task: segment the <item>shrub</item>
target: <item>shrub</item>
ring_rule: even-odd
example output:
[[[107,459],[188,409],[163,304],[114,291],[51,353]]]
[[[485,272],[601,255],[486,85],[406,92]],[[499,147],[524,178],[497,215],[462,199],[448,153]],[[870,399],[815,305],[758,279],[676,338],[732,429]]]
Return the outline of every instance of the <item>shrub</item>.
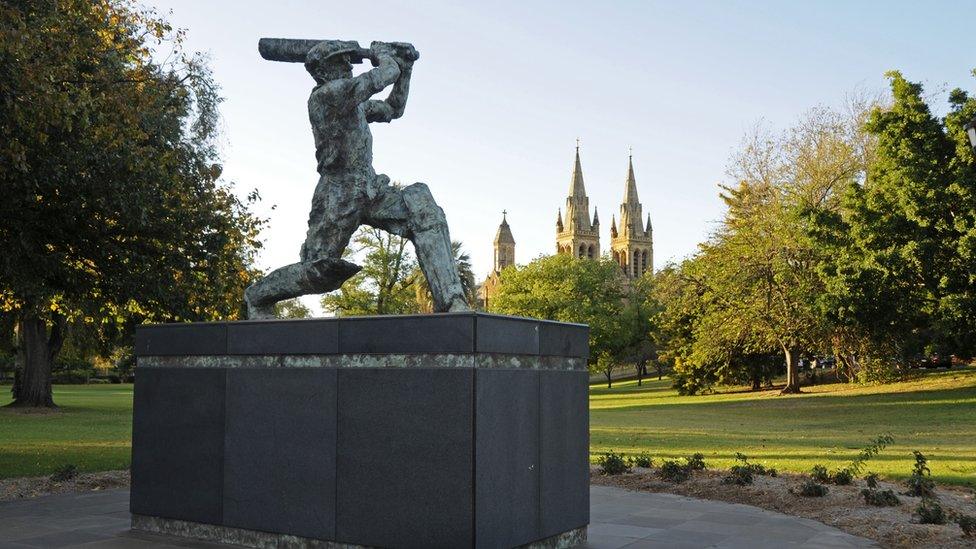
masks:
[[[691,456],[687,458],[687,464],[690,469],[698,471],[706,469],[707,465],[704,461],[704,457],[702,453],[696,453]]]
[[[56,471],[50,476],[50,480],[54,482],[62,482],[74,479],[78,474],[78,468],[73,464],[66,464],[54,470]]]
[[[611,450],[598,458],[597,462],[600,467],[601,474],[606,475],[616,475],[629,472],[630,468],[622,455],[618,454]]]
[[[646,452],[642,452],[637,455],[630,458],[630,465],[633,467],[651,468],[653,464],[653,461],[650,455]]]
[[[839,485],[849,485],[853,483],[853,476],[851,472],[846,469],[836,471],[831,477],[831,480],[834,484]]]
[[[964,537],[976,537],[976,516],[962,515],[958,515],[956,519],[957,523],[962,530]]]
[[[921,524],[934,524],[941,525],[947,522],[946,514],[940,504],[935,500],[931,498],[923,498],[921,503],[916,508],[915,513]]]
[[[802,484],[795,486],[789,488],[789,492],[795,495],[806,497],[824,497],[829,491],[828,487],[813,480],[805,480]]]
[[[93,371],[88,369],[68,369],[52,373],[52,383],[57,384],[87,384],[92,375]]]
[[[872,472],[865,476],[865,480],[868,488],[874,489],[878,487],[878,483],[879,477],[877,473]]]
[[[692,472],[688,464],[679,462],[675,460],[665,460],[658,471],[659,477],[666,481],[678,483],[684,482],[690,478]]]
[[[900,504],[900,501],[892,490],[885,490],[881,491],[869,488],[867,489],[862,489],[860,493],[867,504],[875,506],[896,506]]]
[[[861,450],[857,457],[844,469],[850,476],[851,479],[861,473],[866,462],[878,454],[888,445],[892,444],[895,441],[892,435],[888,433],[875,438],[870,445]]]
[[[816,482],[822,484],[827,484],[830,480],[830,476],[825,466],[818,464],[812,468],[811,472],[811,476],[812,480]]]
[[[927,498],[934,497],[934,493],[935,485],[930,476],[930,470],[927,464],[927,458],[916,449],[913,453],[915,457],[915,462],[912,473],[906,483],[908,490],[905,495]]]
[[[753,480],[753,469],[748,465],[733,465],[730,469],[730,473],[723,480],[723,484],[745,485],[752,484]]]

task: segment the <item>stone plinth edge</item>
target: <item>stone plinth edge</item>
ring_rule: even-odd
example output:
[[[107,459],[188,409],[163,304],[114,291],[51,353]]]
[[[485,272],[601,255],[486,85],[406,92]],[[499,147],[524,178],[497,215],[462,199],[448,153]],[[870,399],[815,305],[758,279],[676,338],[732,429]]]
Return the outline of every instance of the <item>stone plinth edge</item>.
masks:
[[[131,522],[132,531],[194,539],[211,542],[263,549],[276,549],[282,547],[298,549],[369,549],[365,546],[287,535],[180,520],[133,514]],[[519,549],[568,549],[585,543],[587,538],[587,527],[581,527],[554,535],[519,547]]]

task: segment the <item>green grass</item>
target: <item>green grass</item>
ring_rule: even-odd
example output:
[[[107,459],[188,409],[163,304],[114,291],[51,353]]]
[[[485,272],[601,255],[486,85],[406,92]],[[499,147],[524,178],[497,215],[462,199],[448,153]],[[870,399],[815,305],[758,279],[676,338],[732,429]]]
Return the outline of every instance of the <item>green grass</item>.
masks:
[[[592,459],[608,450],[629,454],[646,451],[656,458],[686,456],[698,451],[704,453],[709,466],[729,467],[736,452],[743,452],[753,461],[785,471],[807,472],[818,462],[832,469],[843,467],[876,436],[890,431],[896,442],[868,463],[867,469],[894,479],[908,476],[913,462],[911,451],[916,448],[929,458],[933,476],[940,483],[976,485],[976,367],[962,370],[927,373],[914,380],[886,385],[867,386],[836,384],[805,387],[806,394],[780,397],[774,390],[757,393],[741,390],[702,396],[679,396],[666,379],[649,381],[639,388],[634,381],[620,383],[609,390],[595,383],[590,389]]]
[[[132,385],[67,385],[54,387],[54,400],[62,408],[61,413],[45,414],[25,414],[9,409],[0,409],[0,478],[48,475],[63,464],[74,464],[82,471],[96,471],[128,468],[130,461],[131,422],[132,414]],[[9,386],[0,386],[0,406],[10,402]]]
[[[895,479],[907,476],[912,464],[911,450],[918,449],[928,456],[936,482],[976,485],[976,368],[928,373],[916,380],[880,386],[823,385],[805,388],[806,394],[784,397],[770,391],[758,393],[732,390],[712,395],[688,397],[678,396],[667,379],[648,381],[640,388],[633,382],[623,382],[608,390],[599,384],[590,387],[592,457],[610,449],[632,455],[645,450],[657,459],[704,453],[710,466],[728,467],[736,451],[746,454],[751,460],[783,471],[806,472],[819,462],[832,469],[842,467],[876,436],[891,431],[896,443],[868,463],[867,469]],[[0,408],[0,478],[51,474],[59,466],[70,463],[85,471],[128,468],[130,457],[132,385],[75,385],[55,387],[55,400],[62,408],[62,413],[41,415],[19,413]],[[0,406],[9,402],[9,387],[0,387]]]

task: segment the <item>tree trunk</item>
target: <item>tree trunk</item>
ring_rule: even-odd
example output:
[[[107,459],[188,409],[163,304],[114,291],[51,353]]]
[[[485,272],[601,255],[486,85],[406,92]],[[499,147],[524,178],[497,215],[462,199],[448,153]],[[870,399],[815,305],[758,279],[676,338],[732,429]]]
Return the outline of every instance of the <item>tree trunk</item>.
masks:
[[[645,365],[641,363],[637,363],[636,371],[637,375],[637,385],[640,386],[642,385],[642,378],[645,373]]]
[[[52,364],[55,357],[60,352],[64,337],[65,319],[56,313],[52,319],[52,326],[48,334],[47,322],[34,313],[26,313],[21,316],[18,327],[23,353],[23,364],[11,407],[33,407],[56,408],[53,399],[51,383]]]
[[[612,379],[611,374],[612,376],[612,370],[607,370],[604,372],[607,379],[607,384],[608,382],[607,388],[610,389],[612,388]]]
[[[799,354],[795,350],[789,349],[784,346],[783,348],[787,366],[787,382],[781,394],[786,394],[801,393],[798,368]]]

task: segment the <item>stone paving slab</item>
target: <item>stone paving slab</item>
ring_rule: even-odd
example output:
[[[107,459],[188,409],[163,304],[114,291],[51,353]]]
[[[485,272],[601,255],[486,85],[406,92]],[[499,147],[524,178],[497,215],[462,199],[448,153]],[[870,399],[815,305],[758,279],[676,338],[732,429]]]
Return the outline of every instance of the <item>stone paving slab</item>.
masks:
[[[803,549],[879,547],[875,542],[847,534],[837,529],[812,520],[788,516],[746,505],[703,500],[667,494],[638,493],[610,487],[591,486],[591,520],[587,543],[579,549],[647,549],[651,548],[690,549],[704,548],[727,549],[799,548]],[[132,532],[128,529],[128,489],[119,489],[92,493],[50,496],[20,501],[0,502],[0,549],[55,548],[154,549],[174,549],[179,548],[216,549],[224,546],[203,542]]]

